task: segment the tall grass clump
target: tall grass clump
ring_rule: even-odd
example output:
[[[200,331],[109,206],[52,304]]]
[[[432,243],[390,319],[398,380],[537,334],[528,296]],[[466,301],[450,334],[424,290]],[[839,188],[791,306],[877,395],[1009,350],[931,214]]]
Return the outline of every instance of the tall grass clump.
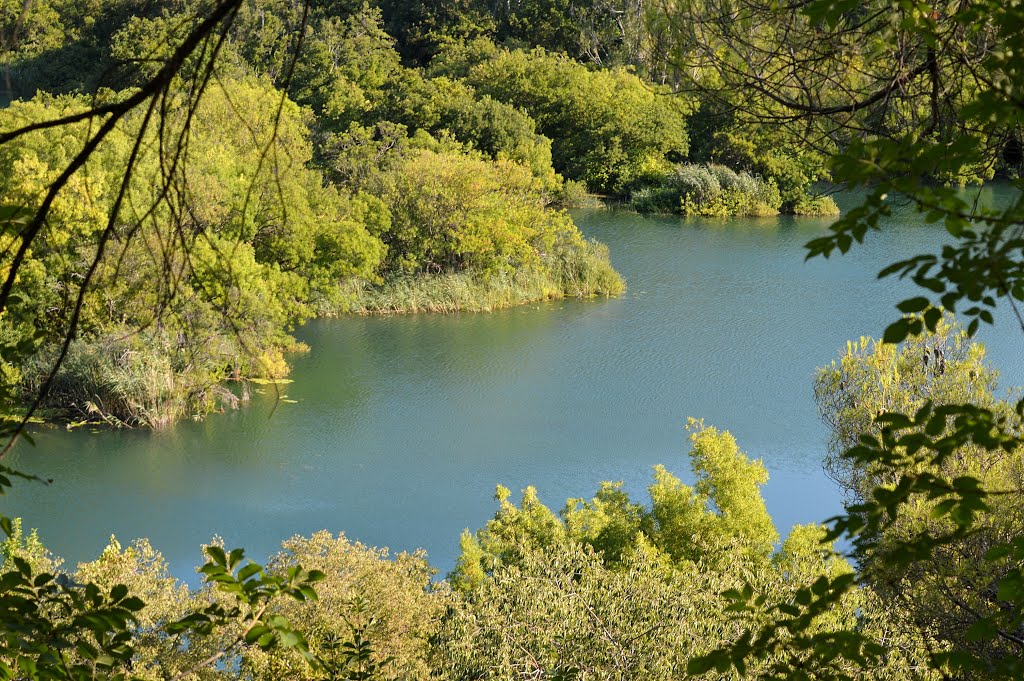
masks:
[[[556,208],[578,208],[588,206],[600,205],[599,200],[595,197],[588,193],[586,185],[580,182],[572,180],[564,180],[559,188],[555,193],[554,200],[551,205]]]
[[[671,214],[680,212],[680,205],[681,197],[679,191],[666,183],[657,185],[641,187],[633,191],[627,203],[628,207],[640,213],[649,214]]]
[[[602,243],[591,240],[569,246],[562,251],[556,259],[553,270],[561,291],[565,296],[576,297],[586,297],[598,295],[609,296],[617,296],[625,291],[625,283],[621,276],[611,265],[608,247]]]
[[[635,188],[631,195],[630,206],[639,212],[650,213],[676,213],[688,216],[721,217],[734,216],[769,216],[778,214],[782,206],[782,197],[774,180],[766,180],[743,171],[738,173],[722,165],[678,164],[651,184]]]
[[[237,406],[240,399],[221,384],[230,377],[233,369],[226,363],[218,363],[215,343],[207,345],[205,357],[182,353],[173,341],[158,333],[134,332],[124,329],[122,334],[110,333],[73,341],[42,405],[55,416],[104,423],[113,426],[162,428],[171,425],[180,418]],[[40,390],[57,355],[57,347],[50,347],[35,355],[24,367],[20,387],[28,399]]]
[[[340,298],[348,300],[347,306],[334,310],[334,314],[343,313],[371,314],[485,312],[543,300],[620,295],[625,289],[625,282],[611,265],[607,247],[597,242],[581,241],[561,245],[550,261],[533,267],[485,276],[471,272],[424,274],[391,278],[380,284],[357,281],[349,282]]]
[[[510,275],[499,275],[483,278],[468,272],[432,274],[396,277],[377,285],[359,282],[353,284],[354,296],[347,311],[359,314],[389,314],[431,312],[437,313],[472,312],[487,312],[533,301],[559,297],[559,291],[553,287],[545,274],[538,271],[519,271]]]

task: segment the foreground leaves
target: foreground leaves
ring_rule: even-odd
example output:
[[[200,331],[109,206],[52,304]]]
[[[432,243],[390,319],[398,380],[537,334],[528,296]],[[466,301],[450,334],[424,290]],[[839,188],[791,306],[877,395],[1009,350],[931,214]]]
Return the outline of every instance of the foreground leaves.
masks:
[[[1011,453],[1024,446],[1014,421],[969,403],[934,407],[929,401],[911,416],[896,413],[879,415],[880,436],[862,435],[859,442],[842,455],[855,466],[870,467],[880,477],[894,481],[874,488],[869,498],[849,506],[847,514],[830,519],[826,540],[846,539],[853,548],[852,555],[861,560],[861,573],[819,578],[811,587],[800,590],[791,602],[774,606],[776,616],[765,626],[747,628],[735,642],[689,661],[689,673],[725,672],[732,668],[742,674],[752,659],[776,659],[770,678],[855,678],[833,663],[841,657],[867,669],[878,665],[885,650],[857,630],[809,635],[813,621],[859,585],[872,585],[901,577],[915,563],[932,560],[943,547],[954,545],[982,531],[981,515],[991,512],[994,498],[1024,495],[1023,489],[986,489],[976,477],[964,475],[950,478],[942,473],[949,461],[971,445],[989,452]],[[956,604],[970,611],[973,622],[964,635],[968,641],[988,646],[951,646],[929,651],[933,669],[953,674],[982,674],[988,678],[1018,679],[1024,672],[1024,638],[1020,636],[1024,621],[1024,536],[992,544],[982,557],[994,579],[987,598],[992,607],[982,611],[961,602]],[[926,503],[934,520],[946,521],[939,525],[914,525],[909,532],[903,522],[909,508]],[[732,600],[731,610],[739,614],[761,604],[752,589],[723,594]],[[1019,416],[1024,410],[1023,400],[1016,405]]]
[[[106,591],[94,583],[79,584],[66,574],[36,570],[27,558],[15,555],[8,560],[15,567],[0,576],[0,678],[79,681],[101,679],[112,681],[131,678],[140,622],[139,615],[146,604],[121,583]],[[297,652],[312,665],[317,665],[303,634],[292,627],[287,618],[271,613],[273,604],[284,598],[302,601],[317,599],[313,584],[325,578],[323,573],[294,566],[283,574],[267,574],[261,565],[245,560],[241,548],[226,552],[218,546],[207,547],[208,561],[200,570],[216,596],[209,606],[161,627],[164,635],[175,638],[177,647],[195,646],[197,639],[228,631],[240,632],[212,655],[172,678],[185,678],[200,669],[211,666],[242,646],[256,646],[265,651],[276,647]]]

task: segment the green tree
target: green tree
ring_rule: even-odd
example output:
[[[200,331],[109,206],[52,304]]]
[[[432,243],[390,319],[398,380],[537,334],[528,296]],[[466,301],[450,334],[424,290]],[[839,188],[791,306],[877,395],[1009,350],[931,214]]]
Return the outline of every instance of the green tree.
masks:
[[[686,117],[692,108],[685,98],[664,96],[668,93],[654,88],[626,69],[592,70],[566,57],[539,49],[528,51],[500,49],[482,40],[442,54],[431,66],[432,73],[461,77],[478,92],[526,111],[537,123],[539,132],[552,140],[552,160],[555,170],[567,178],[584,182],[591,191],[611,193],[620,191],[632,178],[651,166],[664,167],[671,162],[681,160],[688,152]]]
[[[443,47],[493,35],[497,24],[490,7],[478,0],[458,0],[454,1],[422,0],[411,2],[392,0],[381,0],[380,4],[387,19],[387,27],[390,33],[398,38],[403,54],[414,63],[425,65]]]
[[[248,648],[243,656],[240,676],[244,678],[273,679],[286,677],[296,679],[426,679],[431,677],[430,649],[448,598],[446,586],[430,584],[434,572],[423,553],[388,555],[387,551],[369,548],[342,535],[335,537],[323,530],[308,537],[293,537],[282,544],[283,551],[270,562],[268,569],[275,574],[284,574],[296,565],[318,570],[326,576],[317,585],[318,600],[314,601],[280,601],[274,613],[285,616],[306,634],[312,651],[322,665],[318,669],[305,664],[299,655],[276,649]]]
[[[183,227],[174,199],[189,194],[182,163],[193,116],[200,106],[225,35],[240,1],[223,0],[203,7],[196,24],[158,70],[136,90],[116,96],[101,92],[87,105],[69,100],[56,103],[50,112],[42,102],[15,110],[31,114],[28,120],[8,117],[0,136],[8,167],[6,201],[0,224],[4,248],[0,312],[4,325],[2,359],[11,365],[32,356],[50,318],[63,325],[56,357],[25,415],[2,431],[8,441],[0,456],[6,454],[48,392],[84,319],[94,314],[94,301],[85,294],[98,283],[107,245],[116,240],[123,249],[142,238],[161,235],[159,229],[150,231],[159,216],[174,215],[173,227]],[[4,547],[4,567],[0,582],[0,674],[7,678],[48,679],[123,679],[133,672],[138,647],[147,637],[143,601],[123,583],[77,582],[60,573],[31,537],[23,542],[19,529],[9,518],[0,518],[0,525],[9,538]],[[225,635],[216,652],[190,669],[208,668],[245,645],[294,649],[313,661],[304,638],[284,618],[270,618],[267,607],[279,598],[315,599],[313,585],[322,575],[296,567],[280,577],[267,575],[259,565],[244,561],[243,551],[210,546],[202,571],[217,597],[176,620],[161,622],[159,636],[176,638],[178,647],[200,647],[200,640],[216,632]],[[63,281],[63,317],[48,310],[36,332],[27,337],[7,330],[25,324],[36,286],[46,275],[47,255],[76,273],[74,290]],[[147,155],[155,138],[158,152],[148,196],[132,181],[146,174]],[[175,239],[161,241],[163,258],[171,267],[182,254]],[[0,492],[11,484],[11,476],[34,477],[2,466]],[[78,144],[64,145],[59,135],[78,131]],[[3,406],[10,406],[10,386],[3,384]],[[54,144],[39,145],[40,134],[58,138]],[[110,152],[118,162],[108,166],[98,162]],[[81,257],[69,257],[85,243]],[[19,292],[27,286],[28,304]],[[22,153],[9,154],[16,144]]]
[[[509,161],[490,162],[464,155],[423,151],[398,164],[393,174],[381,178],[380,193],[392,213],[391,229],[382,237],[389,248],[388,270],[400,272],[451,272],[469,270],[483,274],[508,273],[517,268],[538,266],[554,256],[556,245],[563,240],[582,240],[567,214],[547,210],[543,184],[525,166]]]
[[[135,158],[134,179],[124,194],[130,206],[153,208],[118,218],[118,235],[129,235],[96,261],[92,283],[103,292],[76,303],[82,263],[96,258],[96,246],[118,193],[107,171],[127,162],[140,121],[134,114],[95,152],[82,173],[74,175],[50,209],[51,228],[36,239],[22,275],[18,283],[20,326],[22,337],[43,342],[39,354],[20,368],[22,394],[32,395],[45,381],[67,325],[76,314],[80,340],[69,350],[71,360],[49,391],[48,404],[70,406],[87,418],[97,413],[127,423],[165,424],[184,414],[201,412],[232,395],[216,388],[223,379],[286,372],[280,352],[293,344],[286,332],[310,313],[310,301],[338,301],[339,282],[355,277],[374,279],[386,249],[374,232],[387,218],[382,205],[362,198],[344,196],[308,167],[313,153],[303,114],[266,84],[221,80],[190,116],[188,149],[183,154],[182,192],[164,200],[154,193],[164,171],[155,134]],[[63,137],[37,130],[5,145],[0,153],[0,183],[9,201],[32,206],[74,152],[87,128],[85,123],[63,129]],[[8,125],[87,110],[82,99],[43,99],[15,105],[2,114]],[[142,329],[146,343],[121,340]],[[175,113],[167,115],[165,125],[185,125]],[[183,249],[169,252],[166,245],[178,242]],[[173,384],[164,392],[155,392],[166,382]],[[133,218],[144,224],[132,231]]]
[[[938,544],[926,557],[893,566],[884,559],[908,538],[917,535],[938,538],[952,534],[958,518],[947,516],[948,502],[916,498],[901,507],[858,560],[863,578],[884,601],[894,605],[892,612],[945,649],[965,649],[996,669],[1020,652],[1011,641],[979,637],[979,623],[1013,605],[998,594],[1000,582],[1020,565],[1007,557],[987,561],[988,551],[1024,536],[1024,517],[1021,513],[1021,468],[1024,463],[1024,448],[992,450],[974,442],[965,442],[939,466],[931,465],[924,469],[946,481],[973,479],[980,489],[992,493],[985,508],[972,520],[970,533]],[[914,337],[901,347],[865,339],[849,345],[841,360],[819,371],[816,390],[822,417],[831,426],[830,471],[848,493],[852,509],[874,498],[876,489],[893,489],[902,479],[890,466],[878,466],[841,457],[865,434],[881,437],[881,426],[875,420],[880,413],[915,413],[926,405],[970,404],[1001,416],[1015,434],[1023,429],[1011,403],[996,396],[996,373],[985,363],[985,347],[970,340],[961,328],[940,321],[936,332]]]
[[[519,506],[510,502],[508,489],[498,488],[499,510],[481,531],[462,536],[462,554],[451,577],[457,599],[442,624],[435,656],[457,678],[629,678],[678,679],[688,661],[732,640],[738,627],[729,607],[733,596],[756,588],[761,597],[757,604],[737,615],[746,624],[764,621],[776,607],[789,607],[799,592],[825,580],[852,580],[852,567],[822,543],[824,527],[796,526],[778,549],[778,535],[759,492],[768,477],[761,463],[746,458],[731,435],[693,421],[691,426],[691,468],[698,481],[691,487],[657,466],[647,507],[631,501],[618,484],[604,483],[593,500],[570,499],[558,515],[540,503],[533,488],[525,489]],[[809,632],[834,638],[855,625],[880,643],[888,634],[870,592],[852,589],[831,609],[817,613]],[[914,660],[904,649],[891,645],[889,666],[877,679],[909,674]],[[761,678],[777,660],[757,661],[739,672],[746,678]],[[853,674],[856,664],[840,651],[827,668]],[[902,640],[916,654],[921,640],[907,637]],[[784,660],[788,665],[804,662],[799,656]]]

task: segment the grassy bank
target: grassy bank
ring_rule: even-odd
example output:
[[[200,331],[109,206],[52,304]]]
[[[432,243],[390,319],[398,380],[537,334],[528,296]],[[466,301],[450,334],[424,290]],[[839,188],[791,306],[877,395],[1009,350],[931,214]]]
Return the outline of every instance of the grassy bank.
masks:
[[[207,336],[202,354],[192,351],[190,345],[159,331],[122,328],[108,333],[75,339],[37,414],[47,421],[71,424],[93,423],[116,427],[141,427],[159,429],[171,426],[178,420],[236,408],[249,399],[248,380],[265,377],[278,378],[289,372],[282,353],[303,349],[297,342],[256,347],[244,339],[224,334]],[[59,347],[51,345],[44,348],[22,366],[19,387],[26,405],[41,390],[57,358]]]
[[[264,343],[223,333],[211,334],[200,343],[150,329],[142,331],[125,327],[75,340],[44,401],[40,414],[48,421],[72,423],[90,422],[115,427],[141,427],[161,429],[181,420],[238,407],[249,398],[248,382],[255,379],[284,377],[289,370],[282,353],[303,348],[286,336]],[[314,315],[485,312],[542,300],[618,295],[624,291],[625,283],[611,265],[604,244],[584,241],[562,248],[552,262],[508,274],[483,277],[469,272],[418,275],[394,278],[378,286],[354,279],[342,285],[340,295],[331,298],[346,302],[313,304]],[[20,387],[26,403],[40,390],[57,356],[58,346],[51,346],[37,353],[20,370]]]
[[[367,314],[486,312],[542,300],[620,295],[625,289],[625,283],[609,262],[607,248],[601,244],[590,242],[560,257],[552,266],[517,271],[513,274],[481,277],[465,272],[395,278],[380,285],[373,285],[362,282],[352,283],[343,297],[349,301],[346,306],[332,312]]]

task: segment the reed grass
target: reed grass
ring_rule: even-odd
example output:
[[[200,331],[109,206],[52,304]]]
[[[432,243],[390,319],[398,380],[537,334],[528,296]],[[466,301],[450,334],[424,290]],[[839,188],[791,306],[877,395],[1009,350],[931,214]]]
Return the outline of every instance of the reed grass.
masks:
[[[517,271],[511,274],[482,277],[469,272],[416,275],[394,278],[379,285],[350,281],[342,297],[348,301],[334,313],[379,314],[485,312],[543,300],[620,295],[626,288],[620,275],[611,267],[606,246],[593,242],[584,242],[579,245],[563,250],[546,266]]]
[[[156,335],[127,330],[123,333],[75,339],[42,404],[48,413],[61,416],[68,421],[80,420],[105,424],[114,427],[145,427],[158,429],[170,426],[181,418],[237,406],[239,398],[222,385],[226,374],[212,354],[203,361],[187,361],[166,340]],[[50,347],[36,354],[23,366],[23,379],[20,387],[27,401],[39,391],[56,357],[56,347]]]

